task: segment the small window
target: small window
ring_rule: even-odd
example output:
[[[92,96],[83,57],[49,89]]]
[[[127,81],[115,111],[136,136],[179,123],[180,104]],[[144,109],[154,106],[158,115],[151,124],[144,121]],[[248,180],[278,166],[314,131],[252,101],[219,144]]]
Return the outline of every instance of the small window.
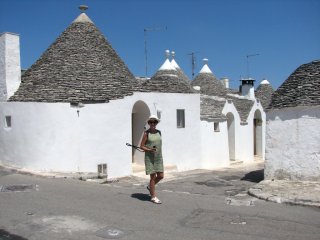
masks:
[[[220,132],[219,123],[220,122],[214,122],[214,131],[216,132]]]
[[[185,128],[185,110],[183,109],[177,109],[177,128]]]
[[[11,116],[5,116],[5,127],[7,128],[11,128]]]

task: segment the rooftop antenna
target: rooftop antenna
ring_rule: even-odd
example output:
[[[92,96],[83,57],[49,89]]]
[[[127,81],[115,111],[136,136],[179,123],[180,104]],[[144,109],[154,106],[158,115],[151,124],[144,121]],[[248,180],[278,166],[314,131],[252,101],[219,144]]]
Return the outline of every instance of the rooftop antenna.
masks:
[[[246,55],[247,61],[247,78],[250,79],[249,64],[249,57],[259,56],[258,55],[260,54],[258,53],[254,54],[250,54]]]
[[[167,30],[167,26],[163,27],[151,28],[144,28],[144,44],[145,50],[144,48],[145,52],[145,76],[147,79],[148,73],[148,59],[147,42],[147,32],[153,31],[166,30]]]
[[[191,55],[191,59],[192,69],[192,79],[193,79],[195,74],[196,60],[195,54],[197,54],[195,52],[191,52],[191,53],[187,55]]]
[[[81,12],[85,12],[88,8],[88,6],[86,5],[80,5],[79,8],[81,11]]]

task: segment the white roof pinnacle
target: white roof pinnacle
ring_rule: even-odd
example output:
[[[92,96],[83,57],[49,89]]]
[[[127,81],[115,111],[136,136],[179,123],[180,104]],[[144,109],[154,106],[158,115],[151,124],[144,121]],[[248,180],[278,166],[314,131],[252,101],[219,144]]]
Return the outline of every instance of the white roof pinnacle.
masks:
[[[169,60],[170,52],[171,51],[167,50],[165,51],[166,55],[166,59],[165,61],[159,69],[160,70],[176,70],[176,69],[173,65]]]
[[[73,23],[78,22],[86,23],[85,22],[93,23],[91,19],[84,13],[81,13],[73,22]]]
[[[202,60],[204,61],[204,65],[200,71],[200,73],[211,73],[212,75],[212,72],[208,66],[207,62],[208,64],[208,60],[209,59],[205,58]]]
[[[264,79],[265,80],[262,80],[260,84],[270,84],[268,80]]]
[[[171,53],[172,58],[171,63],[175,68],[175,69],[179,70],[177,69],[180,69],[179,65],[177,63],[174,58],[175,57],[175,53],[173,50]]]

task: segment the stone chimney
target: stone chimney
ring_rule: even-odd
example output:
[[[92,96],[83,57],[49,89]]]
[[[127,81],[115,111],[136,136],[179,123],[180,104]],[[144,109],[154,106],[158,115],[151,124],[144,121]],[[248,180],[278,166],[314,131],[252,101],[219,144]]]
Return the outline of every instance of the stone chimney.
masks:
[[[241,81],[240,91],[242,96],[245,96],[251,99],[255,99],[254,86],[254,82],[255,80],[251,78],[245,78],[247,79],[243,79],[239,80]]]
[[[225,87],[226,88],[228,89],[229,87],[229,79],[225,77],[221,78],[220,80],[223,84]]]
[[[19,35],[12,33],[6,32],[0,34],[0,101],[7,101],[14,93],[18,88],[20,84],[21,80],[20,52]]]

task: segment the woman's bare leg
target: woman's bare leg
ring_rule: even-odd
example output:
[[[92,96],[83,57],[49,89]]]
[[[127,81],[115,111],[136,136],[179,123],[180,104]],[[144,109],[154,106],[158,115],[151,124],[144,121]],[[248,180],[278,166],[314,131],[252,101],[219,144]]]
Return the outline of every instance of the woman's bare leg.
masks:
[[[156,180],[157,176],[156,173],[152,173],[151,175],[150,173],[150,184],[149,182],[150,192],[151,198],[154,198],[155,196],[155,188]]]

